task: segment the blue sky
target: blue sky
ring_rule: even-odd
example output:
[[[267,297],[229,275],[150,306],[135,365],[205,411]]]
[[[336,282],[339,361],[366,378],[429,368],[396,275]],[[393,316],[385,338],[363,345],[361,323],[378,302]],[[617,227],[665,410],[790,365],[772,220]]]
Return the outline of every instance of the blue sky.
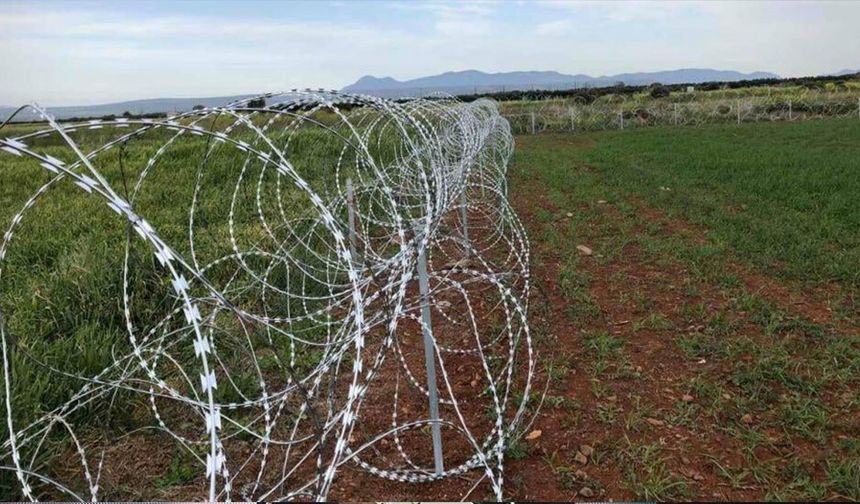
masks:
[[[785,76],[817,74],[860,67],[860,2],[596,2],[491,0],[451,2],[324,0],[313,2],[285,1],[147,1],[81,2],[0,0],[0,105],[17,105],[35,100],[47,106],[101,103],[139,98],[216,96],[310,87],[340,88],[367,74],[407,79],[453,70],[476,69],[486,71],[545,70],[596,75],[693,67],[776,72]]]

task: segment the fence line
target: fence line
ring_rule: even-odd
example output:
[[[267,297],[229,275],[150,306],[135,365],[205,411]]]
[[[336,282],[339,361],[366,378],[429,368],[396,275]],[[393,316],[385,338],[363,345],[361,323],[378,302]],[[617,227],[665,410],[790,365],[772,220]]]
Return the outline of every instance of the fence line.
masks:
[[[580,132],[662,126],[696,126],[700,125],[782,121],[800,121],[829,118],[860,118],[860,94],[819,92],[802,94],[795,98],[778,96],[718,97],[692,97],[688,99],[652,99],[634,100],[615,97],[597,100],[591,103],[580,103],[557,100],[522,102],[502,108],[502,115],[509,120],[513,131],[518,134],[529,133],[533,134],[545,131],[568,132]]]
[[[507,198],[505,175],[514,146],[509,126],[492,101],[414,100],[404,103],[333,92],[299,92],[264,96],[269,106],[250,105],[255,99],[158,120],[121,119],[61,125],[37,105],[31,107],[49,123],[44,129],[0,141],[6,161],[32,160],[50,177],[14,215],[0,244],[1,294],[8,297],[8,284],[26,283],[28,272],[17,238],[42,231],[27,226],[48,217],[31,210],[40,200],[55,197],[54,185],[63,186],[76,198],[97,203],[122,224],[107,276],[122,284],[117,317],[124,321],[127,341],[116,341],[110,364],[94,374],[83,374],[76,360],[55,364],[38,353],[42,343],[15,336],[0,310],[7,439],[0,450],[26,499],[47,495],[82,501],[99,499],[104,466],[117,462],[104,453],[122,437],[107,428],[94,432],[79,426],[82,411],[97,405],[109,419],[118,396],[140,397],[151,411],[152,443],[169,443],[194,461],[209,500],[325,500],[341,467],[350,462],[375,476],[403,482],[420,482],[460,476],[475,468],[502,500],[504,450],[525,420],[535,363],[527,319],[529,286],[527,237]],[[66,400],[34,418],[13,397],[25,397],[34,383],[19,377],[21,366],[43,370],[47,379],[73,378]],[[52,471],[58,455],[44,438],[62,433],[79,456],[77,472],[74,459],[62,461],[63,471]],[[147,263],[158,281],[142,286],[134,280]],[[121,173],[137,178],[124,188],[106,174]],[[165,188],[189,198],[150,198]],[[141,142],[143,156],[123,156]],[[156,489],[137,488],[145,496],[157,496]],[[83,143],[93,129],[96,146]],[[0,168],[14,171],[19,165],[3,162]],[[76,208],[69,208],[63,219],[74,219]],[[433,430],[432,445],[421,429]],[[155,259],[129,262],[129,256]]]

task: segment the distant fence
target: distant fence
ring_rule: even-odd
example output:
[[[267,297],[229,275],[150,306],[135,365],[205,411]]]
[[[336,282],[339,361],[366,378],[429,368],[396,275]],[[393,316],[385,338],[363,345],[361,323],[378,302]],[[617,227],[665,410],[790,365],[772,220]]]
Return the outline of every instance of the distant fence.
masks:
[[[860,118],[860,90],[856,93],[836,93],[824,92],[802,93],[795,96],[773,95],[730,97],[701,97],[680,95],[676,98],[648,98],[638,100],[619,96],[610,97],[589,103],[579,103],[572,101],[553,100],[524,102],[509,106],[501,113],[510,122],[513,133],[532,134],[547,131],[581,132],[659,126],[694,126],[706,124],[723,124],[774,121],[798,121],[827,118]]]

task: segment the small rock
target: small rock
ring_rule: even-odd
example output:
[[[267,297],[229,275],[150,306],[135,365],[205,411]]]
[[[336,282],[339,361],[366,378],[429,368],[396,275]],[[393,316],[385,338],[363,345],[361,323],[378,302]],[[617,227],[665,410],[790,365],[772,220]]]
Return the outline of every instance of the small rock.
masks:
[[[582,465],[584,465],[588,463],[588,459],[582,452],[578,451],[574,457],[574,461]]]
[[[586,498],[589,498],[594,496],[594,491],[590,488],[586,486],[587,487],[582,487],[579,491],[579,495],[580,495]]]
[[[753,419],[752,415],[747,413],[748,414],[744,414],[741,418],[741,422],[748,425],[753,423]]]
[[[602,199],[597,201],[598,204],[606,204],[607,202],[606,200],[602,200]]]
[[[693,401],[694,399],[694,397],[693,396],[688,394],[684,394],[681,398],[682,401],[688,403]]]
[[[570,218],[573,217],[573,213],[569,212],[567,214],[566,212],[566,217]]]
[[[584,255],[589,256],[593,253],[592,249],[584,245],[577,245],[576,248],[578,251]]]
[[[724,400],[728,400],[731,399],[731,395],[727,393],[724,393],[722,396],[722,397]]]
[[[664,422],[661,420],[654,418],[648,417],[647,419],[646,417],[646,422],[653,426],[663,426]]]
[[[608,402],[613,402],[617,401],[617,396],[615,395],[611,395],[606,398]]]
[[[704,480],[704,476],[701,473],[697,472],[693,474],[693,480],[698,481],[702,481]]]
[[[690,464],[690,460],[686,457],[682,457],[681,460],[683,464],[688,465]]]
[[[543,431],[539,430],[532,430],[526,437],[526,439],[530,441],[535,440],[541,437]]]
[[[593,454],[594,450],[590,445],[588,445],[584,444],[580,446],[580,452],[587,457],[589,457]]]
[[[579,468],[576,472],[575,470],[574,476],[577,480],[582,481],[586,480],[588,477],[586,472],[580,469]]]

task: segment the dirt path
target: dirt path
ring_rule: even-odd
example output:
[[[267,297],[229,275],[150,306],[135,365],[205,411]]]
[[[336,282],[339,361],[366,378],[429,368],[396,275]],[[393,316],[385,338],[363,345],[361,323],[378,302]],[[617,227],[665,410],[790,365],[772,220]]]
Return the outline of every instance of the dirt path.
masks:
[[[835,316],[831,307],[833,290],[823,287],[811,290],[763,275],[745,265],[720,257],[699,259],[691,251],[708,245],[705,230],[671,217],[631,196],[623,202],[581,201],[573,194],[552,194],[540,172],[513,170],[511,198],[526,227],[531,242],[533,298],[530,307],[530,322],[542,365],[537,382],[548,384],[546,398],[528,436],[512,444],[506,455],[505,498],[513,500],[549,501],[724,500],[845,500],[860,498],[860,392],[860,330]],[[340,471],[329,498],[346,501],[460,500],[472,487],[478,472],[432,484],[405,484],[378,479],[348,465]],[[470,491],[468,500],[493,500],[493,495],[486,481]],[[570,170],[590,171],[588,167],[574,166]]]
[[[681,499],[756,500],[766,498],[845,498],[825,473],[846,454],[842,442],[857,434],[856,404],[847,381],[833,381],[807,368],[814,364],[785,347],[796,346],[809,357],[830,351],[842,333],[853,335],[847,346],[855,353],[857,329],[834,320],[826,289],[808,292],[727,261],[723,266],[737,284],[728,287],[694,271],[683,260],[646,249],[656,240],[679,239],[701,245],[704,233],[687,223],[672,219],[632,198],[626,202],[637,208],[637,219],[627,218],[610,203],[587,205],[572,200],[570,208],[556,208],[544,194],[545,181],[532,177],[518,181],[514,202],[532,237],[535,283],[543,285],[533,311],[533,324],[546,333],[545,363],[553,367],[548,398],[536,426],[542,436],[526,444],[526,456],[510,465],[510,498],[533,500],[650,500]],[[577,227],[567,223],[588,207],[593,212]],[[805,379],[816,383],[815,391],[803,391]],[[590,256],[575,247],[584,244],[592,250]]]
[[[632,197],[625,200],[626,212],[610,202],[578,201],[574,195],[562,194],[563,209],[548,191],[549,181],[528,170],[528,176],[513,174],[512,200],[527,229],[532,247],[533,297],[530,316],[543,367],[539,379],[548,384],[547,394],[529,437],[513,444],[507,452],[505,497],[513,500],[562,501],[829,499],[844,500],[855,496],[854,474],[860,474],[860,399],[856,385],[860,356],[857,328],[833,316],[830,288],[810,290],[766,276],[724,257],[694,262],[671,250],[708,245],[704,230],[670,217]],[[459,499],[472,485],[465,478],[420,486],[378,481],[356,484],[363,476],[344,476],[336,485],[335,498],[350,500],[422,500]],[[471,501],[494,498],[485,482],[468,494]]]

